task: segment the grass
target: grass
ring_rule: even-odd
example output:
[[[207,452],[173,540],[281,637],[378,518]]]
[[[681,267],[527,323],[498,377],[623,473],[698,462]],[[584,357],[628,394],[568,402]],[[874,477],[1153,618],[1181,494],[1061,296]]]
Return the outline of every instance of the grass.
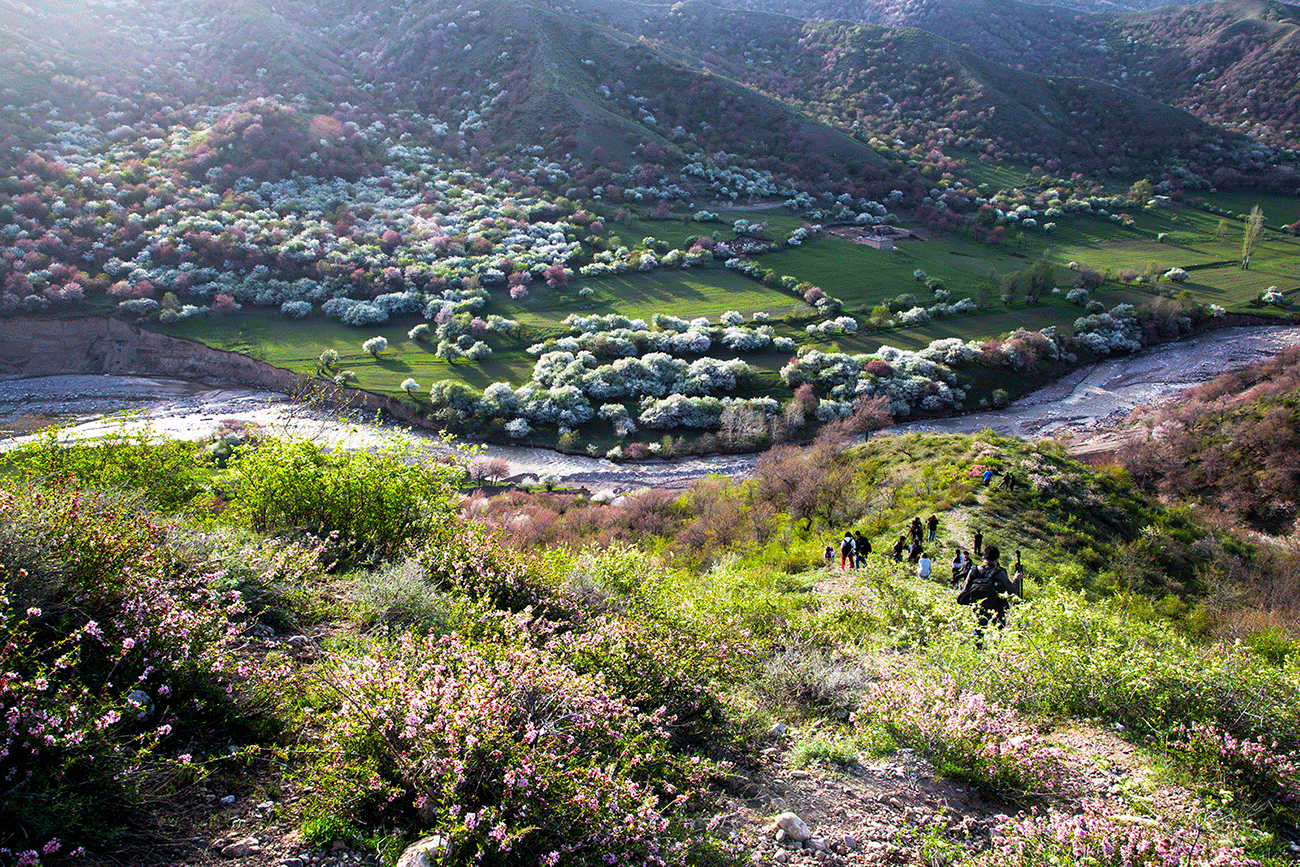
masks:
[[[763,268],[820,286],[861,322],[861,331],[830,340],[808,337],[802,326],[821,318],[786,289],[764,285],[716,264],[689,270],[660,270],[593,280],[576,279],[562,291],[535,284],[529,297],[516,302],[499,293],[485,310],[519,320],[517,334],[487,338],[494,354],[483,363],[451,363],[433,357],[434,346],[409,340],[405,333],[421,319],[410,317],[372,328],[354,328],[318,318],[291,322],[272,310],[247,309],[235,316],[188,320],[159,330],[255,358],[306,376],[315,373],[320,352],[331,347],[340,354],[339,370],[352,370],[358,387],[386,395],[404,397],[399,384],[410,376],[420,384],[419,400],[433,382],[454,378],[480,390],[497,380],[519,385],[530,377],[534,359],[523,351],[533,342],[568,332],[562,321],[570,314],[617,313],[649,321],[660,312],[688,318],[706,316],[715,322],[723,311],[768,312],[779,333],[825,349],[868,354],[885,344],[916,350],[941,337],[980,340],[1018,329],[1070,328],[1082,309],[1050,294],[1034,304],[1001,304],[1000,277],[1044,257],[1060,266],[1057,277],[1064,291],[1075,276],[1063,266],[1072,261],[1114,276],[1126,269],[1155,274],[1176,266],[1189,269],[1192,278],[1182,286],[1198,300],[1239,312],[1293,315],[1291,307],[1262,308],[1256,300],[1272,284],[1300,300],[1295,268],[1300,259],[1300,239],[1277,232],[1267,233],[1247,272],[1239,268],[1241,222],[1229,219],[1227,234],[1218,238],[1220,216],[1185,205],[1135,212],[1131,229],[1098,216],[1072,214],[1058,218],[1055,233],[1013,229],[1001,245],[989,246],[959,232],[901,244],[896,251],[880,251],[830,235],[758,257]],[[716,205],[721,223],[696,223],[682,217],[607,225],[606,238],[634,247],[650,236],[679,248],[694,234],[729,236],[732,219],[768,222],[768,237],[780,238],[803,221],[788,214]],[[976,314],[936,320],[924,327],[876,331],[864,320],[872,308],[908,293],[925,307],[934,303],[933,293],[913,277],[917,268],[944,281],[950,300],[983,295],[989,302]],[[1300,215],[1300,203],[1288,196],[1211,195],[1210,205],[1242,212],[1258,201],[1276,225]],[[749,393],[782,396],[784,387],[775,375],[789,356],[769,351],[745,357],[761,374]],[[1105,305],[1149,303],[1151,290],[1110,281],[1093,295]],[[1000,188],[1024,180],[1009,168],[981,164],[964,175]],[[1001,387],[1018,394],[1033,383],[993,375],[972,383],[977,390]],[[376,359],[361,351],[361,342],[377,334],[389,340],[389,350]],[[589,299],[576,295],[584,286],[595,290]],[[731,357],[721,346],[712,354]]]

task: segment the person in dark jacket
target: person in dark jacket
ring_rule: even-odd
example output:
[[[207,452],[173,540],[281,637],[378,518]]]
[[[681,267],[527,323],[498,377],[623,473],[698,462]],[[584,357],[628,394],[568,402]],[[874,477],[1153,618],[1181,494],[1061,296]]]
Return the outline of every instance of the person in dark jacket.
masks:
[[[860,531],[855,531],[854,535],[855,541],[855,545],[856,567],[860,568],[865,565],[867,556],[873,550],[870,541],[863,537]]]
[[[903,553],[905,549],[905,536],[900,534],[892,548],[893,558],[894,562],[902,562],[903,558]]]
[[[974,632],[977,647],[982,647],[984,631],[992,621],[1000,630],[1006,626],[1006,612],[1010,605],[1010,598],[1022,584],[1022,575],[1018,572],[1014,583],[999,562],[1000,551],[996,545],[990,544],[984,550],[983,562],[970,570],[958,599],[961,603],[975,606],[977,625]]]

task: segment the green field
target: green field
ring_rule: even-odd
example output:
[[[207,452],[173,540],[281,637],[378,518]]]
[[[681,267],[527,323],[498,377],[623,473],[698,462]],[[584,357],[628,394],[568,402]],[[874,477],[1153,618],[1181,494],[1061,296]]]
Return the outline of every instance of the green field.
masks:
[[[617,313],[649,321],[657,313],[716,321],[723,311],[767,312],[777,333],[825,350],[871,353],[884,344],[916,350],[939,338],[987,339],[1019,329],[1069,328],[1084,311],[1063,299],[1076,275],[1066,266],[1072,262],[1105,274],[1108,280],[1093,296],[1107,306],[1150,303],[1154,288],[1118,278],[1161,273],[1174,266],[1188,269],[1191,278],[1179,288],[1163,280],[1154,289],[1190,290],[1196,300],[1238,312],[1294,314],[1300,298],[1300,238],[1269,230],[1246,272],[1240,269],[1242,222],[1230,217],[1221,233],[1219,215],[1180,205],[1135,212],[1132,228],[1092,214],[1058,217],[1055,232],[1013,228],[998,247],[976,242],[965,231],[899,244],[895,251],[880,251],[828,235],[757,257],[762,268],[822,287],[860,321],[858,334],[811,337],[803,326],[824,319],[788,289],[765,285],[715,263],[696,269],[667,269],[588,280],[575,278],[567,288],[555,290],[535,282],[528,297],[516,302],[497,292],[481,314],[496,313],[517,320],[521,326],[511,335],[488,335],[493,355],[482,363],[436,359],[433,344],[411,341],[405,334],[420,318],[407,316],[377,327],[355,328],[317,317],[291,322],[272,310],[248,309],[234,316],[191,319],[159,330],[251,356],[301,374],[314,374],[321,351],[332,348],[340,354],[338,369],[354,371],[358,388],[424,402],[431,383],[453,378],[479,389],[499,380],[521,385],[530,375],[535,358],[523,351],[532,343],[569,332],[562,322],[569,314]],[[761,209],[718,211],[724,222],[699,224],[685,220],[639,221],[606,227],[607,242],[638,247],[649,236],[678,247],[698,233],[729,237],[732,219],[769,222],[768,237],[782,238],[801,221]],[[913,276],[917,268],[944,281],[950,301],[983,295],[987,302],[976,314],[935,320],[924,327],[873,329],[866,318],[873,307],[910,293],[922,307],[934,304],[934,294]],[[1040,257],[1057,264],[1061,292],[1032,303],[1001,303],[1001,276],[1030,267]],[[771,351],[745,356],[760,374],[746,392],[780,395],[784,389],[776,375],[789,354]],[[1288,219],[1300,211],[1300,203],[1288,197],[1221,196],[1210,202],[1217,207],[1248,210],[1257,200],[1267,213]],[[1275,284],[1294,302],[1280,308],[1259,306],[1258,296]],[[389,350],[376,359],[361,350],[361,342],[377,334],[388,339]],[[1027,379],[998,376],[995,384],[1016,394],[1037,383]],[[421,385],[415,398],[406,398],[399,384],[410,376]],[[718,343],[711,355],[732,355]],[[589,299],[577,295],[585,286],[595,291]],[[975,376],[976,391],[990,384]]]

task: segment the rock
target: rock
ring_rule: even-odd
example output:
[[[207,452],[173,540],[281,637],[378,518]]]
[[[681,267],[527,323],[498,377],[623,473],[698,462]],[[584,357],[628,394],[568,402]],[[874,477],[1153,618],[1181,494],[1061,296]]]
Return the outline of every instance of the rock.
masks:
[[[784,864],[788,862],[790,857],[788,852],[782,850],[777,852],[772,856],[772,860],[776,863]]]
[[[303,635],[294,635],[287,640],[287,644],[296,649],[304,649],[309,645],[310,639]]]
[[[775,820],[777,826],[785,833],[786,837],[796,842],[802,842],[811,839],[812,835],[810,828],[801,818],[794,813],[787,811],[777,816]]]
[[[795,779],[809,779],[811,775],[808,771],[800,769],[791,772],[791,777]]]
[[[777,722],[771,727],[768,733],[769,737],[779,737],[787,733],[787,728],[784,723]]]
[[[137,721],[145,721],[153,712],[154,708],[154,703],[150,695],[142,690],[137,689],[129,692],[127,698],[128,704],[136,709],[135,714]]]
[[[346,843],[341,840],[334,840],[331,846],[331,850],[336,852],[344,850],[346,847]]]
[[[257,839],[252,837],[248,837],[223,846],[220,850],[221,856],[225,858],[242,858],[261,852]]]
[[[858,842],[855,838],[849,835],[845,835],[842,840],[842,844],[848,851],[854,851],[858,849],[860,844]]]
[[[422,839],[408,847],[397,860],[396,867],[434,867],[435,863],[445,857],[448,851],[448,838],[438,835],[434,835]]]
[[[224,805],[229,805],[234,803],[237,798],[233,795],[228,795],[220,798],[220,803]]]

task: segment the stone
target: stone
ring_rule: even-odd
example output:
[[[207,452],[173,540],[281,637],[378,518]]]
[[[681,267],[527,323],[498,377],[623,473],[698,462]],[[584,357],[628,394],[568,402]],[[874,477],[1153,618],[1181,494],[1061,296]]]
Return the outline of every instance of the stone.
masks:
[[[229,805],[234,803],[237,798],[233,795],[228,795],[220,798],[220,803],[224,805]]]
[[[403,851],[397,862],[395,867],[432,867],[448,854],[448,839],[438,834],[421,839]]]
[[[220,849],[221,856],[225,858],[243,858],[260,852],[257,839],[252,837],[249,837],[227,844]]]
[[[810,828],[799,816],[792,812],[788,811],[777,816],[775,820],[777,827],[785,832],[786,837],[796,842],[802,842],[811,839],[812,835]]]
[[[849,835],[845,835],[842,840],[842,844],[848,851],[854,851],[858,849],[860,844],[858,842],[855,838]]]
[[[791,772],[791,777],[795,779],[809,779],[811,775],[808,771],[800,769]]]
[[[779,737],[783,735],[787,732],[787,728],[784,723],[776,722],[770,729],[768,733],[770,737]]]

